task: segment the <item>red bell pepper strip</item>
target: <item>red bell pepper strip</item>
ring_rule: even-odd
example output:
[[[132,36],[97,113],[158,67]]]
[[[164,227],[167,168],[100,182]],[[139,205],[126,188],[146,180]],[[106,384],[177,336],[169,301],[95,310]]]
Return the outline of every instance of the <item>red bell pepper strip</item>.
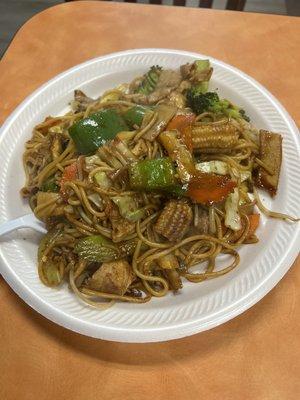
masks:
[[[217,202],[223,201],[229,193],[231,193],[236,186],[236,183],[231,180],[228,176],[220,176],[212,174],[206,173],[198,173],[193,176],[188,185],[187,195],[193,200],[197,203],[207,204],[211,204]]]

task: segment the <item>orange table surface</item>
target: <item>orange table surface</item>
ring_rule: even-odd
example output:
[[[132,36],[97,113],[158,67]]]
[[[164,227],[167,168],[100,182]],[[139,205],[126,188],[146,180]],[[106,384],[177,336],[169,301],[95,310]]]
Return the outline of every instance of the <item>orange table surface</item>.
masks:
[[[145,344],[123,344],[93,339],[65,330],[42,317],[17,297],[0,277],[0,399],[7,400],[58,400],[62,399],[83,400],[135,400],[196,399],[219,400],[297,400],[300,395],[300,273],[298,258],[293,267],[273,290],[261,301],[242,315],[215,329],[183,339],[163,343]],[[252,76],[270,90],[284,105],[299,125],[300,121],[299,101],[300,97],[300,22],[298,18],[213,10],[87,1],[66,3],[49,9],[30,19],[17,33],[0,63],[0,89],[1,97],[0,122],[4,120],[23,99],[44,82],[66,69],[91,58],[112,52],[133,48],[159,47],[189,50],[212,56],[236,66]]]

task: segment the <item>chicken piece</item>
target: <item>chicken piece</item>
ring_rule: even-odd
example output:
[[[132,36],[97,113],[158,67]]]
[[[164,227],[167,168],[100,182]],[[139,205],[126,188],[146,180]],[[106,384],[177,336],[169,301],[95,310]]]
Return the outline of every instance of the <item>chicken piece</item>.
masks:
[[[193,218],[193,214],[191,208],[185,200],[170,200],[166,205],[163,210],[158,219],[154,227],[155,231],[163,236],[172,242],[176,242],[182,239],[189,227]]]
[[[181,81],[181,75],[179,71],[171,70],[163,70],[161,72],[155,89],[154,92],[149,95],[148,100],[149,104],[152,104],[170,95],[170,93],[174,90],[180,85]]]
[[[125,95],[125,99],[141,105],[154,105],[160,101],[161,101],[167,98],[174,89],[172,88],[162,88],[157,90],[156,90],[152,93],[148,95],[141,93],[133,93]]]
[[[80,90],[75,90],[74,93],[74,99],[71,103],[71,105],[72,109],[76,112],[81,112],[86,110],[89,105],[95,101],[94,99],[90,98],[87,96]]]
[[[257,185],[269,191],[269,193],[273,196],[276,194],[278,186],[282,159],[282,137],[280,134],[274,133],[264,130],[260,130],[260,159],[273,174],[268,173],[263,167],[259,167],[257,181],[256,180]]]
[[[159,77],[156,88],[157,90],[163,88],[170,88],[174,89],[178,87],[180,84],[182,79],[181,75],[179,71],[167,69],[168,70],[162,70]]]
[[[148,96],[147,101],[148,99],[148,104],[154,104],[168,97],[173,90],[173,88],[167,87],[161,87],[161,88],[156,90]]]
[[[146,95],[142,93],[130,93],[125,95],[124,96],[125,100],[131,101],[137,104],[148,105],[149,103],[148,99],[148,95]]]
[[[197,67],[197,63],[188,64],[190,63],[183,65],[180,67],[180,71],[182,76],[185,80],[189,80],[191,82],[195,84],[205,81],[209,81],[211,77],[213,70],[213,68],[208,65],[207,68],[201,68]]]
[[[180,68],[181,73],[183,78],[185,79],[189,79],[190,76],[192,72],[193,66],[193,64],[189,63],[188,63],[181,65]]]
[[[130,85],[130,94],[125,97],[139,104],[154,104],[161,100],[165,98],[174,90],[180,85],[182,79],[179,71],[169,70],[162,70],[158,67],[159,68],[152,67],[156,70],[153,71],[152,69],[146,74],[134,80]],[[144,88],[149,89],[148,91],[138,92],[138,89],[142,86],[140,85],[144,85]]]
[[[124,295],[132,282],[134,278],[134,274],[130,265],[126,260],[122,259],[120,260],[103,263],[99,269],[93,274],[91,278],[88,282],[88,287],[95,290],[106,293],[120,295]]]

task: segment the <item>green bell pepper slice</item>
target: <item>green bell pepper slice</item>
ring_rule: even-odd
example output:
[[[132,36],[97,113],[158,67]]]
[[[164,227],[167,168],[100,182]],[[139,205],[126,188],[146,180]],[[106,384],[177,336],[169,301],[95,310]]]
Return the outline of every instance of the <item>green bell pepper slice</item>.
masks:
[[[133,254],[135,250],[137,243],[137,239],[121,242],[117,244],[113,243],[110,239],[106,238],[101,235],[93,235],[91,236],[85,237],[78,240],[74,248],[74,252],[77,253],[80,259],[84,259],[91,262],[108,262],[123,258]],[[143,243],[142,249],[147,249]]]
[[[146,113],[152,109],[152,108],[139,105],[137,105],[128,109],[123,115],[123,117],[128,125],[128,126],[133,127],[136,125],[140,127],[142,123],[144,117]]]
[[[99,262],[109,262],[118,259],[120,256],[120,252],[117,246],[110,240],[100,235],[93,235],[79,239],[74,248],[74,252],[78,254],[80,258],[90,261]]]
[[[134,163],[129,166],[130,185],[132,189],[144,191],[162,191],[175,196],[183,196],[186,190],[178,183],[175,175],[176,173],[175,168],[170,158],[166,157],[152,160],[145,160]]]
[[[69,133],[75,144],[77,151],[82,154],[89,154],[94,152],[108,141],[113,139],[116,135],[118,133],[122,131],[128,131],[128,127],[121,115],[119,115],[115,109],[104,109],[92,114],[88,117],[78,121],[69,128]]]

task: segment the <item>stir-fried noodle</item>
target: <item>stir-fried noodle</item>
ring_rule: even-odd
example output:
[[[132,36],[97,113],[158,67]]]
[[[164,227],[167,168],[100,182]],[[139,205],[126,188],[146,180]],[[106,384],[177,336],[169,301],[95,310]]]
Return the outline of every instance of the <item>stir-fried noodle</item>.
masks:
[[[212,69],[208,60],[197,60],[192,64],[182,65],[178,71],[168,70],[154,65],[145,75],[105,93],[97,99],[91,99],[80,91],[76,91],[71,111],[64,116],[50,117],[34,128],[32,138],[27,142],[23,160],[27,179],[21,194],[29,199],[29,203],[36,216],[46,223],[48,232],[41,241],[38,254],[38,271],[41,281],[52,288],[67,280],[75,295],[90,305],[103,309],[117,301],[144,303],[155,297],[165,296],[169,291],[180,291],[185,279],[196,283],[221,276],[233,270],[240,262],[238,247],[258,242],[255,232],[259,224],[259,211],[269,217],[297,222],[296,218],[267,210],[260,199],[256,187],[261,187],[274,196],[277,190],[281,163],[281,135],[256,129],[243,110],[208,90]],[[228,255],[228,265],[221,269],[216,265],[220,254]]]

